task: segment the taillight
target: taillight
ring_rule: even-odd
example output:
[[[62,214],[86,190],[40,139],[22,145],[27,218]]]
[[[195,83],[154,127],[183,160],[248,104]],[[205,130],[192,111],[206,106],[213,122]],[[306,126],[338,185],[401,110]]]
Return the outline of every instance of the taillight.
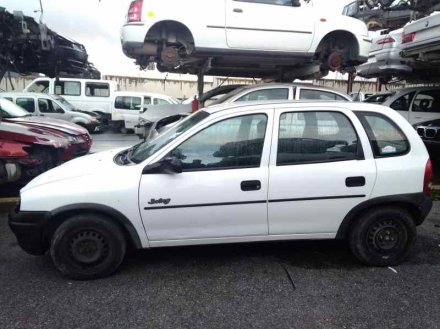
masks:
[[[142,11],[143,0],[134,0],[136,1],[132,1],[130,5],[127,18],[127,22],[137,22],[141,21]]]
[[[402,44],[408,43],[413,41],[415,37],[415,33],[413,32],[408,34],[402,33]]]
[[[431,180],[433,176],[433,170],[431,160],[429,159],[426,165],[425,170],[424,180],[423,187],[423,193],[426,195],[430,195],[431,191]]]
[[[395,41],[396,40],[391,37],[386,37],[388,38],[381,39],[376,42],[379,45],[391,43],[394,43]]]

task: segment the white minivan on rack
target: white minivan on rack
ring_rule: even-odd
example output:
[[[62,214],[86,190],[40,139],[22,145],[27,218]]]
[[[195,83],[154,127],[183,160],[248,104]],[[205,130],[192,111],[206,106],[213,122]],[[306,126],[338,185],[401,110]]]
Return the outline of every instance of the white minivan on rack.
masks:
[[[103,80],[68,78],[55,79],[55,78],[42,77],[34,80],[24,89],[24,92],[35,92],[53,94],[62,96],[77,108],[84,111],[99,113],[107,122],[110,118],[113,100],[115,92],[119,90],[119,86],[116,81]]]

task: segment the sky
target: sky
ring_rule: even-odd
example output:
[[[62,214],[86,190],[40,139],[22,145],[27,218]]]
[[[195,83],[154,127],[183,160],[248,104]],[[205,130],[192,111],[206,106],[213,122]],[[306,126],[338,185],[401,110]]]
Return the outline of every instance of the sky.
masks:
[[[44,12],[43,21],[49,28],[62,35],[71,38],[85,46],[89,55],[89,61],[95,64],[103,75],[118,75],[138,77],[157,77],[164,76],[157,72],[147,71],[140,71],[132,59],[127,58],[122,52],[120,41],[120,28],[124,24],[127,11],[131,0],[42,0]],[[38,21],[40,17],[40,7],[39,0],[0,0],[0,7],[4,7],[11,12],[15,10],[23,11],[25,15],[32,16]],[[332,12],[341,13],[343,6],[354,0],[313,0],[316,10],[322,10],[327,13]]]

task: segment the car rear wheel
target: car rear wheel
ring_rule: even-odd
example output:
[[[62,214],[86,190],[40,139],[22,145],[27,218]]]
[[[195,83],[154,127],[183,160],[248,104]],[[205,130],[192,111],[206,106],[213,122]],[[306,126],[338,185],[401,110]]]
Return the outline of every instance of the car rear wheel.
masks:
[[[126,249],[126,242],[123,233],[119,227],[104,216],[93,214],[82,214],[71,217],[58,227],[53,236],[50,250],[52,259],[57,269],[64,275],[70,278],[80,280],[93,279],[107,276],[113,273],[119,266],[123,260]]]
[[[350,247],[353,253],[359,260],[368,265],[377,266],[389,266],[399,264],[409,255],[416,238],[416,227],[411,217],[407,211],[396,207],[387,207],[383,208],[376,208],[369,211],[362,216],[352,225],[349,236],[349,241]]]

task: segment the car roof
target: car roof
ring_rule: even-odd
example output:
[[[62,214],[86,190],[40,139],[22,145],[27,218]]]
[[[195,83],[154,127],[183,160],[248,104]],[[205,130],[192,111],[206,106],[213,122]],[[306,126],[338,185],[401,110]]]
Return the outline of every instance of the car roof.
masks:
[[[28,92],[21,92],[16,91],[12,92],[0,92],[0,97],[15,96],[19,96],[26,97],[24,96],[41,97],[60,97],[63,95],[56,95],[44,93]]]
[[[156,93],[148,92],[132,91],[116,91],[115,94],[117,96],[122,96],[126,95],[129,96],[133,95],[134,96],[150,96],[157,97],[174,98],[171,96],[169,96],[165,94]]]
[[[390,111],[393,112],[393,110],[385,106],[375,104],[355,102],[339,101],[318,101],[314,100],[310,101],[300,101],[284,100],[276,101],[270,100],[268,101],[252,101],[246,102],[224,103],[211,106],[201,109],[208,113],[212,114],[228,110],[236,109],[253,111],[252,110],[272,108],[291,108],[295,109],[316,108],[322,108],[323,110],[331,108],[344,108],[354,112],[358,111],[379,112],[381,113]]]
[[[325,87],[317,86],[312,84],[304,83],[263,83],[259,84],[245,85],[241,87],[238,87],[244,90],[257,88],[261,88],[282,87],[299,87],[312,88],[317,90],[321,90],[333,92],[345,95],[344,93],[334,89]]]

